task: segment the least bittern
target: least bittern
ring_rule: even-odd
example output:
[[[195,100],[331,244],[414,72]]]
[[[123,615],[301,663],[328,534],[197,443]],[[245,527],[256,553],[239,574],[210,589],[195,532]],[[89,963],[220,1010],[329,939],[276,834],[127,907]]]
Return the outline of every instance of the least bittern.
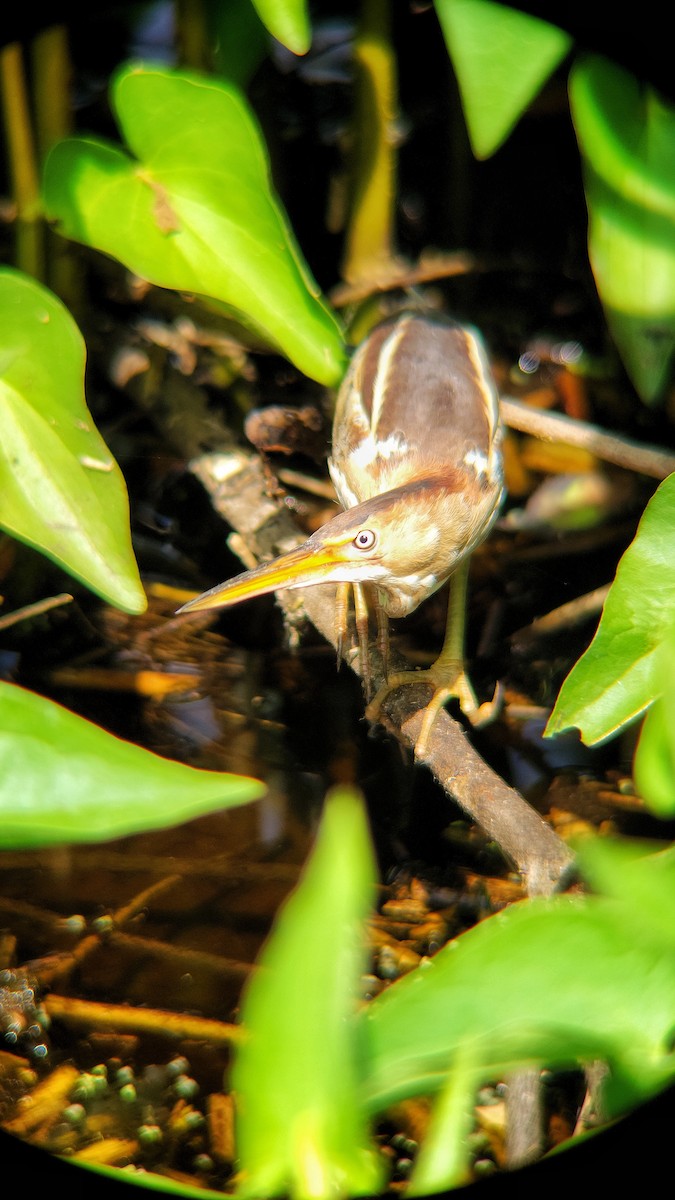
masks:
[[[362,675],[368,691],[368,606],[375,607],[386,676],[387,618],[406,616],[454,575],[444,644],[438,659],[426,670],[397,673],[389,677],[366,711],[375,718],[387,693],[404,683],[429,681],[434,689],[417,743],[418,752],[424,749],[435,715],[451,695],[458,698],[464,712],[476,723],[490,713],[493,704],[479,706],[464,669],[463,650],[468,556],[486,536],[498,512],[503,491],[497,393],[481,338],[472,329],[442,318],[405,313],[378,325],[356,351],[337,398],[329,470],[344,512],[331,519],[297,549],[215,587],[183,606],[179,612],[227,606],[265,593],[326,583],[339,584],[336,601],[336,639],[339,655],[345,638],[349,585],[353,588]]]

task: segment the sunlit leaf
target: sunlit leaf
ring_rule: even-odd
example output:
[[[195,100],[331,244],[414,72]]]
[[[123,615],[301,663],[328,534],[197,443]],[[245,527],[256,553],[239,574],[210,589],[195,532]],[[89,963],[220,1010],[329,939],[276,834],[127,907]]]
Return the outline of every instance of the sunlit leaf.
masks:
[[[626,906],[602,897],[558,897],[515,904],[457,938],[421,967],[396,982],[359,1013],[367,1094],[372,1111],[379,1111],[403,1097],[434,1093],[444,1086],[448,1071],[461,1056],[471,1055],[485,1080],[502,1078],[511,1071],[528,1066],[563,1068],[600,1060],[611,1066],[605,1101],[609,1113],[622,1113],[675,1078],[675,1060],[670,1052],[675,995],[675,960],[671,938],[636,937],[634,923],[626,920]]]
[[[247,1036],[237,1052],[231,1083],[237,1099],[237,1141],[240,1172],[239,1195],[249,1197],[287,1196],[316,1198],[380,1193],[381,1165],[370,1142],[360,1095],[354,1025],[360,976],[366,964],[363,922],[374,899],[374,863],[363,804],[357,793],[342,788],[328,796],[314,850],[299,884],[281,912],[243,996],[240,1018]]]
[[[267,153],[258,125],[242,93],[233,85],[191,73],[131,65],[119,70],[112,84],[112,102],[130,154],[113,144],[93,138],[69,138],[55,145],[47,160],[44,186],[46,210],[63,234],[116,257],[139,276],[161,286],[198,294],[216,301],[267,344],[287,355],[304,373],[329,386],[339,382],[345,367],[345,352],[341,330],[310,275],[281,206],[271,188]]]
[[[663,696],[657,699],[646,716],[638,744],[634,761],[634,778],[639,793],[647,805],[656,815],[671,819],[675,814],[675,730],[673,726],[673,714],[672,689],[668,702]]]
[[[644,721],[634,759],[634,779],[640,795],[651,810],[658,816],[669,818],[675,817],[675,637],[672,627],[664,639],[660,657],[658,675],[663,691],[654,702]]]
[[[0,682],[0,848],[30,848],[70,842],[96,842],[185,822],[203,814],[253,801],[264,793],[264,785],[255,779],[193,768],[166,759],[116,737],[57,704],[14,685]]]
[[[570,75],[570,105],[584,165],[585,188],[589,214],[589,256],[607,322],[624,363],[641,397],[649,403],[661,398],[670,373],[675,347],[675,108],[654,91],[617,66],[597,56],[578,59]]]
[[[10,268],[0,269],[0,526],[17,538],[39,549],[72,575],[117,607],[136,614],[145,610],[146,601],[131,544],[127,491],[121,472],[94,424],[84,397],[85,346],[81,334],[67,310],[53,294],[32,279]]]
[[[308,14],[306,0],[252,0],[261,19],[271,34],[296,55],[306,54],[311,42],[311,27]]]
[[[660,941],[665,946],[675,944],[675,846],[655,850],[653,844],[600,837],[585,838],[577,848],[579,867],[584,877],[595,890],[620,902],[622,906],[622,919],[634,926],[636,937]]]
[[[458,82],[468,131],[473,151],[477,158],[484,159],[494,153],[505,140],[548,78],[569,51],[573,41],[567,33],[543,20],[491,0],[435,0],[435,6]]]
[[[564,682],[545,733],[550,736],[577,726],[586,744],[593,744],[610,736],[645,711],[662,689],[659,667],[664,641],[675,618],[675,475],[671,475],[660,485],[646,508],[634,539],[620,561],[614,581],[606,599],[598,630],[589,648],[574,666]]]

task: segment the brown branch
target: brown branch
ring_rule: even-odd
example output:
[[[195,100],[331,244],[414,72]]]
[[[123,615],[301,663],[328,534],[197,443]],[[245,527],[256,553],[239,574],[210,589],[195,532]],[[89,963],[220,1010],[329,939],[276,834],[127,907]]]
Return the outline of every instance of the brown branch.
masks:
[[[529,894],[549,893],[559,886],[574,860],[567,846],[533,808],[481,759],[460,724],[443,711],[436,720],[423,760],[449,796],[497,843],[526,880]],[[240,450],[233,453],[205,455],[193,461],[189,467],[206,489],[217,512],[244,538],[250,551],[259,559],[287,551],[303,540],[289,513],[266,496],[264,473],[259,459]],[[335,647],[334,618],[334,588],[323,585],[280,594],[276,597],[286,613],[291,626],[297,628],[301,619],[307,617],[326,640]],[[382,708],[387,727],[405,746],[413,748],[421,728],[422,715],[420,708],[428,697],[428,688],[408,686],[390,695]],[[378,654],[373,648],[371,655],[371,672],[376,688],[383,679]],[[357,651],[350,649],[344,658],[355,672],[360,673]],[[392,650],[391,669],[405,669],[410,665]]]
[[[540,617],[533,619],[530,624],[515,631],[509,637],[510,644],[521,646],[543,636],[548,636],[565,631],[590,618],[598,616],[602,609],[610,589],[610,584],[599,587],[559,606]]]
[[[599,458],[628,470],[660,479],[665,478],[675,471],[675,454],[612,433],[598,426],[569,417],[564,414],[548,412],[509,397],[502,397],[500,401],[500,413],[504,425],[521,432],[527,433],[541,440],[563,442],[569,445],[585,449]]]
[[[136,1006],[100,1003],[51,993],[44,998],[43,1005],[50,1019],[60,1021],[71,1026],[84,1027],[88,1030],[122,1032],[159,1036],[172,1040],[193,1040],[219,1046],[228,1046],[241,1040],[243,1035],[240,1027],[212,1019],[160,1009],[140,1008]]]

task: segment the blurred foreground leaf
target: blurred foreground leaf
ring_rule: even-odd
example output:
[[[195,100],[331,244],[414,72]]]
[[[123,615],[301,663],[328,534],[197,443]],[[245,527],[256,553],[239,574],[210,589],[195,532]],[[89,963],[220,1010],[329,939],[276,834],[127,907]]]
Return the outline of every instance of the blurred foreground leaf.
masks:
[[[35,547],[112,604],[131,613],[143,612],[147,604],[131,543],[128,500],[124,480],[116,462],[95,427],[84,397],[85,345],[78,328],[63,304],[41,284],[10,268],[0,269],[0,525],[15,537]]]
[[[672,818],[675,814],[675,614],[672,615],[674,623],[663,643],[659,664],[658,677],[663,689],[662,695],[658,696],[645,718],[634,758],[633,774],[638,792],[652,812],[663,818]]]
[[[570,104],[584,166],[585,189],[589,213],[589,256],[608,325],[634,386],[647,403],[661,398],[670,372],[675,348],[675,108],[620,67],[598,57],[586,57],[576,61],[570,76]]]
[[[50,701],[14,685],[0,682],[0,848],[32,848],[64,843],[108,840],[184,822],[204,814],[255,800],[264,795],[264,785],[255,779],[193,768],[163,758],[115,736]]]
[[[675,846],[654,851],[653,844],[594,837],[584,841],[578,852],[580,864],[585,878],[596,891],[621,903],[624,921],[633,926],[635,936],[662,942],[664,946],[675,945]]]
[[[359,1087],[354,1027],[360,977],[366,962],[363,924],[374,898],[375,869],[366,818],[360,796],[345,788],[328,795],[316,843],[299,884],[283,908],[242,998],[241,1019],[247,1037],[237,1051],[231,1083],[237,1099],[237,1141],[240,1170],[239,1197],[288,1196],[299,1199],[379,1193],[382,1172],[375,1147],[370,1143]]]
[[[548,737],[575,726],[579,727],[584,743],[593,744],[610,736],[645,711],[662,689],[663,683],[658,669],[664,644],[675,618],[675,475],[670,475],[658,488],[645,509],[635,537],[620,561],[614,581],[606,599],[598,629],[590,647],[574,666],[562,686],[546,729]]]
[[[461,92],[462,103],[473,153],[479,159],[486,159],[500,147],[550,75],[564,58],[573,42],[567,33],[543,20],[491,0],[435,0],[435,6]]]
[[[406,1196],[427,1196],[470,1182],[471,1132],[475,1122],[475,1100],[480,1073],[470,1051],[461,1046],[435,1102],[423,1142],[416,1157]]]
[[[644,871],[636,877],[635,897],[627,884],[621,898],[583,897],[533,900],[513,905],[460,936],[423,965],[391,986],[359,1013],[369,1106],[374,1113],[403,1097],[437,1092],[455,1062],[480,1064],[480,1079],[496,1080],[523,1066],[566,1068],[601,1060],[611,1068],[604,1100],[611,1115],[625,1112],[675,1078],[675,1060],[671,1051],[672,1020],[675,1009],[675,912],[650,928],[650,908],[645,905]],[[670,899],[675,889],[675,862],[672,858],[661,870],[659,894]],[[621,860],[615,860],[613,870],[621,878]],[[643,933],[636,937],[638,917]]]
[[[214,300],[271,347],[282,352],[307,375],[329,386],[340,382],[346,362],[341,330],[308,270],[282,208],[270,185],[268,156],[257,122],[242,93],[232,84],[189,73],[130,64],[116,73],[111,88],[112,104],[131,154],[111,143],[93,138],[72,138],[59,142],[48,155],[44,185],[46,211],[64,235],[112,255],[141,277],[160,286],[193,293]]]

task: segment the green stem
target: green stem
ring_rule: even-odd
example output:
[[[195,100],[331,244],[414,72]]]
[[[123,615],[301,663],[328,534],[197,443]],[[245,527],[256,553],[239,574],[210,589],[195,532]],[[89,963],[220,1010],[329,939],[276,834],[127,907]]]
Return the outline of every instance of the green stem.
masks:
[[[392,45],[389,0],[364,0],[354,49],[357,72],[352,159],[352,199],[343,269],[344,278],[351,283],[378,274],[393,260],[393,244],[394,206],[396,190],[396,148],[397,84],[396,61]]]
[[[55,25],[44,30],[35,37],[31,49],[34,84],[35,117],[36,137],[39,155],[42,162],[55,142],[69,135],[72,131],[72,109],[70,101],[70,85],[71,69],[66,28],[61,25]]]
[[[44,273],[44,230],[41,218],[41,206],[34,140],[30,117],[22,50],[18,43],[11,43],[0,49],[0,92],[6,137],[12,191],[16,210],[16,266],[41,280]]]
[[[58,141],[72,133],[71,70],[67,30],[64,25],[54,25],[40,32],[32,42],[31,50],[36,139],[40,161],[43,165],[50,148]],[[82,310],[82,283],[81,274],[70,243],[49,228],[46,228],[45,280],[56,294],[67,304],[73,315],[79,318]]]
[[[176,8],[177,38],[181,65],[192,69],[208,71],[212,69],[213,61],[208,31],[208,17],[204,0],[178,0]]]

